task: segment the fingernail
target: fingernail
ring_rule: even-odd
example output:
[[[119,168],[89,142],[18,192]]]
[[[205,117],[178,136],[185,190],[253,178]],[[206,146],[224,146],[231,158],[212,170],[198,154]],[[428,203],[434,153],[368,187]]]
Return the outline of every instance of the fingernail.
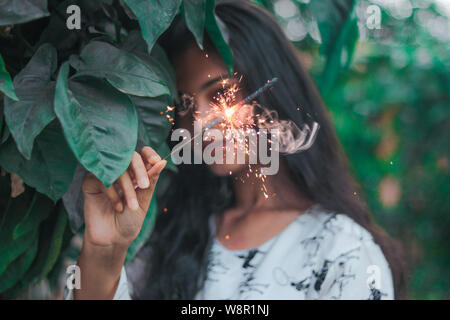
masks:
[[[138,205],[137,199],[133,198],[132,198],[130,202],[131,206],[130,205],[131,209],[136,210],[139,208],[139,203]]]
[[[160,161],[161,159],[161,157],[159,155],[155,155],[151,157],[150,160],[150,161],[154,163]]]
[[[116,205],[116,210],[120,212],[123,210],[123,207],[121,202],[118,202]]]
[[[148,188],[149,186],[149,182],[148,178],[142,178],[139,180],[139,184],[144,188]]]

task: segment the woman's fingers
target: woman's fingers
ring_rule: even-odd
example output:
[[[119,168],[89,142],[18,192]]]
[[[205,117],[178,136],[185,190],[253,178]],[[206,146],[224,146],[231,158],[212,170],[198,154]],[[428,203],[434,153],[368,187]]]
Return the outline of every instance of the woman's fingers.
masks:
[[[147,162],[146,167],[147,171],[148,170],[159,161],[161,160],[161,158],[157,153],[157,152],[150,147],[148,146],[146,146],[142,148],[140,153],[141,153],[142,158]]]
[[[132,177],[132,181],[135,180],[138,186],[143,189],[149,187],[149,180],[147,175],[147,171],[143,160],[140,154],[136,152],[135,152],[132,158],[132,160],[130,166],[130,171],[132,171],[133,172]]]
[[[155,187],[161,172],[164,168],[167,162],[166,160],[161,160],[157,162],[156,162],[148,172],[148,175],[150,183],[149,187],[138,191],[139,202],[141,203],[144,208],[148,207],[150,203]]]
[[[107,189],[92,173],[88,173],[83,184],[83,191],[90,193],[105,193],[117,211],[122,212],[125,204],[132,210],[137,210],[142,206],[144,209],[149,203],[160,173],[163,169],[167,162],[160,157],[151,147],[145,146],[140,153],[135,152],[132,158],[129,168]],[[139,199],[137,194],[136,187],[143,189],[138,191]]]
[[[118,182],[122,189],[124,197],[129,208],[133,210],[135,210],[139,209],[139,205],[133,183],[127,170],[119,177]]]
[[[123,205],[122,200],[113,184],[108,188],[107,188],[102,184],[104,189],[104,193],[106,194],[117,211],[121,212],[123,209]]]

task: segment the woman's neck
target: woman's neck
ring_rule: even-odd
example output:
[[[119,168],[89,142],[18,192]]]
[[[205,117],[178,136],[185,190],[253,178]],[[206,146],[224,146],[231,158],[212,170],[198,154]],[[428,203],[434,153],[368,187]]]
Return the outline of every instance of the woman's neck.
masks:
[[[292,180],[286,161],[280,162],[280,170],[276,175],[266,176],[262,178],[257,175],[259,171],[258,168],[252,167],[242,172],[235,177],[233,186],[235,197],[235,203],[233,208],[236,214],[245,214],[263,211],[303,210],[310,206],[312,203],[299,189],[296,183]]]

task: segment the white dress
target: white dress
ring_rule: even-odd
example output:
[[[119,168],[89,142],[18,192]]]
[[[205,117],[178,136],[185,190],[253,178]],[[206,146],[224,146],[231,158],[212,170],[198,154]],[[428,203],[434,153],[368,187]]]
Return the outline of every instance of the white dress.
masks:
[[[313,205],[277,235],[256,248],[245,250],[228,250],[214,237],[214,242],[210,251],[207,278],[203,289],[196,294],[195,299],[231,299],[235,300],[256,299],[300,299],[394,299],[394,294],[391,270],[379,246],[375,243],[369,232],[345,215],[327,212],[319,205]],[[125,268],[123,268],[117,290],[113,299],[130,299],[129,288]],[[65,299],[72,299],[72,291],[65,289]],[[213,215],[209,223],[214,235]]]

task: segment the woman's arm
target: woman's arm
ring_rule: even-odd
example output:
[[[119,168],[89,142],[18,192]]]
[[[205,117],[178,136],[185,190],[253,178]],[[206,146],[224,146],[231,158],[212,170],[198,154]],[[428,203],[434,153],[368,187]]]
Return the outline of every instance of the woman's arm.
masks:
[[[115,295],[128,248],[139,233],[148,210],[156,183],[162,170],[166,166],[166,161],[161,159],[154,150],[149,147],[144,147],[140,153],[135,152],[129,167],[116,182],[108,188],[92,174],[88,173],[84,179],[82,188],[84,197],[84,211],[85,229],[82,249],[78,261],[81,289],[74,289],[73,299],[112,299]]]
[[[100,247],[84,242],[78,262],[80,272],[81,288],[74,291],[74,299],[113,299],[117,290],[122,268],[126,257],[127,247],[114,246],[108,247]]]

